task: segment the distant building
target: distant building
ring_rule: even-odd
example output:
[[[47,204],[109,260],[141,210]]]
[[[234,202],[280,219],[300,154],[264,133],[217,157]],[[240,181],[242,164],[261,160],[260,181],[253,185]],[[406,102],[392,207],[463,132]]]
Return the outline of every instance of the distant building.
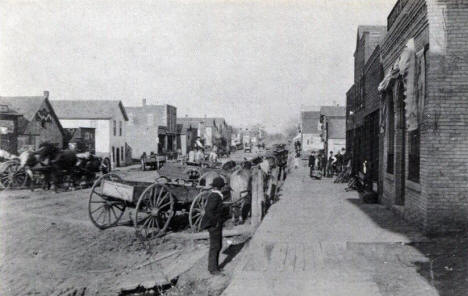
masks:
[[[48,98],[49,94],[46,90],[42,96],[20,97],[0,97],[0,147],[15,155],[27,150],[36,150],[42,142],[47,142],[54,143],[61,148],[63,147],[64,133],[62,126]]]
[[[128,119],[126,111],[121,101],[115,100],[55,100],[51,102],[63,127],[66,128],[95,128],[95,151],[96,155],[106,158],[110,161],[113,168],[128,164],[128,160],[126,156],[126,123]]]
[[[325,148],[321,136],[320,115],[320,111],[301,111],[301,131],[302,149],[304,152],[317,151]]]
[[[342,106],[322,106],[320,110],[321,119],[322,125],[322,138],[327,156],[331,151],[335,154],[342,149],[346,147],[346,107]]]
[[[223,146],[228,149],[230,136],[230,131],[226,122],[224,118],[213,118],[205,117],[201,118],[187,117],[177,118],[178,123],[186,125],[189,124],[194,127],[197,127],[198,135],[204,142],[204,146],[211,147],[215,144],[219,146]]]
[[[197,137],[198,131],[197,127],[193,126],[189,123],[185,123],[187,124],[177,124],[178,131],[177,132],[178,137],[177,144],[177,148],[181,150],[180,151],[182,155],[187,155],[195,146],[195,142]]]
[[[127,129],[127,141],[132,148],[132,158],[139,159],[143,152],[149,154],[152,152],[158,153],[175,152],[177,149],[177,127],[176,123],[177,119],[177,111],[176,107],[167,104],[161,105],[152,105],[146,104],[146,100],[144,99],[141,107],[125,107],[129,118]]]

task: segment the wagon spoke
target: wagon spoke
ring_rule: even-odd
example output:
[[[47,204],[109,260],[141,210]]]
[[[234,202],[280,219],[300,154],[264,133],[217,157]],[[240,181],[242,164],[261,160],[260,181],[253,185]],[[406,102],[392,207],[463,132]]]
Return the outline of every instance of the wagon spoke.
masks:
[[[90,214],[94,213],[100,209],[101,209],[105,206],[103,205],[100,206],[90,212],[92,213]]]
[[[161,198],[162,194],[164,190],[164,187],[161,187],[157,200],[158,202]]]
[[[112,207],[110,208],[116,220],[118,220],[117,214],[116,213],[114,209],[114,207]]]
[[[102,212],[101,210],[98,216],[97,216],[95,221],[98,222],[99,222],[100,219],[102,215],[105,211],[103,208]]]
[[[202,216],[200,216],[196,219],[194,224],[197,226],[201,225]]]
[[[96,201],[98,200],[92,200],[94,201],[90,201],[90,203],[106,203],[106,201],[104,200]]]
[[[143,222],[142,228],[144,228],[151,219],[151,216],[148,216],[144,218],[140,221],[140,223]]]
[[[153,186],[149,192],[148,195],[148,199],[149,203],[152,208],[155,207],[155,202],[154,198],[155,192],[155,187]]]
[[[116,203],[118,204],[113,205],[121,211],[124,211],[125,207],[120,204]]]
[[[159,209],[163,209],[165,207],[169,205],[171,205],[171,201],[169,200],[168,202],[164,204],[159,206]]]
[[[158,230],[161,229],[160,225],[159,221],[160,222],[158,218],[160,217],[157,217],[153,220],[155,220],[155,224],[157,225],[155,225]]]

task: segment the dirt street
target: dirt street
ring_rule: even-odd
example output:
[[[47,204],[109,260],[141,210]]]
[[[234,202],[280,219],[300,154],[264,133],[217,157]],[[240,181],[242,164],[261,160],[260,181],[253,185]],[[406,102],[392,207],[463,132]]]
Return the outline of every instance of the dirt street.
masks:
[[[136,237],[128,215],[124,216],[122,224],[127,226],[104,230],[97,229],[90,221],[88,215],[88,200],[90,189],[55,194],[49,191],[38,190],[33,193],[27,190],[5,191],[0,193],[0,282],[0,295],[64,295],[68,292],[86,290],[85,295],[98,295],[115,294],[125,283],[131,284],[132,277],[138,277],[138,274],[154,273],[153,278],[163,278],[162,270],[155,264],[142,267],[140,266],[164,254],[175,254],[157,263],[163,266],[169,266],[175,260],[184,258],[184,253],[192,252],[199,257],[206,252],[203,243],[195,244],[173,239],[163,239],[148,253]],[[125,178],[136,180],[152,180],[155,171],[142,172],[135,170],[120,172]]]
[[[165,282],[190,269],[197,263],[203,264],[203,268],[195,268],[197,275],[204,271],[204,257],[207,253],[207,242],[169,236],[154,240],[151,250],[146,249],[136,237],[131,218],[134,212],[128,208],[118,227],[100,230],[91,223],[88,212],[89,189],[57,193],[49,191],[9,190],[0,192],[0,295],[76,295],[117,295],[122,290],[132,290],[140,284],[150,288],[157,283]],[[150,182],[155,179],[156,171],[141,171],[137,165],[114,171],[124,179]],[[221,256],[221,260],[232,260],[232,250],[240,246],[229,247],[225,241],[227,252]],[[169,231],[190,232],[184,221],[178,224],[181,229],[169,229]],[[237,159],[249,158],[254,155],[239,152],[232,155]],[[209,277],[206,271],[205,280]]]

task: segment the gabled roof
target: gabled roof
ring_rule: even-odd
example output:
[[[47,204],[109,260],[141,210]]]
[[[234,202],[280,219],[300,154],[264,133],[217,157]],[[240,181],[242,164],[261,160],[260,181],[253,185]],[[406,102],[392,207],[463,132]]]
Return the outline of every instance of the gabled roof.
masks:
[[[46,98],[43,96],[32,96],[30,97],[0,97],[0,105],[7,105],[10,110],[14,111],[19,114],[23,115],[26,120],[31,121],[43,103]]]
[[[51,104],[48,98],[48,93],[42,96],[32,96],[4,97],[0,97],[0,105],[7,105],[10,110],[9,111],[10,114],[14,112],[15,113],[24,116],[22,117],[28,121],[33,120],[39,110],[44,103],[48,106],[51,115],[54,119],[62,135],[64,134],[63,128],[59,120],[55,110]],[[21,134],[23,131],[20,131]]]
[[[61,119],[112,119],[114,112],[113,114],[114,109],[118,109],[122,114],[125,120],[128,121],[128,117],[125,108],[120,100],[55,100],[51,102],[56,112],[57,116]]]
[[[324,115],[328,117],[345,117],[346,115],[346,107],[344,106],[322,106],[320,112],[321,115]]]
[[[308,134],[313,133],[317,134],[321,132],[320,130],[319,132],[318,126],[320,119],[320,111],[304,111],[300,113],[302,114],[301,115],[302,133]]]

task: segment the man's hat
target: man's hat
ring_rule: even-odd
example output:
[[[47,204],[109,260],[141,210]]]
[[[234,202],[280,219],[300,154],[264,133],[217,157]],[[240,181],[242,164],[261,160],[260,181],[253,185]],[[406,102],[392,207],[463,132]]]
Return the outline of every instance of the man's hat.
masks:
[[[215,188],[221,188],[225,186],[225,182],[224,182],[223,178],[219,177],[218,177],[214,178],[214,179],[211,185],[211,186]]]

